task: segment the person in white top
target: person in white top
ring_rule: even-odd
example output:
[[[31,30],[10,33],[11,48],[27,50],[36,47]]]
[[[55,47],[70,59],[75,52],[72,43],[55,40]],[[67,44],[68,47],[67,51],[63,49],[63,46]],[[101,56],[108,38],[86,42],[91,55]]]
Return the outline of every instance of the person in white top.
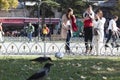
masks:
[[[103,45],[104,35],[104,25],[106,21],[107,20],[103,17],[103,13],[102,10],[97,10],[96,13],[94,21],[93,19],[93,24],[94,26],[93,30],[96,29],[97,29],[98,34],[96,36],[93,32],[93,39],[92,43],[94,46],[97,54],[100,54],[100,49],[101,49]]]
[[[66,13],[66,15],[65,13],[62,17],[62,24],[61,33],[61,37],[62,39],[66,39],[65,51],[69,53],[70,53],[70,39],[72,35],[72,27],[71,16],[75,16],[73,13],[73,9],[72,8],[68,8],[68,9]],[[75,22],[76,24],[76,21]]]
[[[112,44],[111,42],[112,47],[116,47],[114,46],[118,47],[119,47],[119,46],[116,41],[119,36],[118,34],[118,30],[119,32],[120,30],[117,26],[116,21],[118,20],[118,16],[115,15],[113,18],[113,19],[110,20],[109,23],[108,29],[107,29],[109,32],[108,38],[107,38],[105,46],[108,47],[108,43],[112,36],[113,40]]]
[[[3,39],[4,32],[3,31],[2,25],[2,22],[0,22],[0,42],[1,42],[5,41]]]

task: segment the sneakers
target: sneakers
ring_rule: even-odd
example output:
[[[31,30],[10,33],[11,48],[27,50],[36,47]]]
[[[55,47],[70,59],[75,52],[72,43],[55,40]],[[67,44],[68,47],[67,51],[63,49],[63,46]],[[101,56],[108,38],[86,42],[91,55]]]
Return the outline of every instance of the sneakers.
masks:
[[[93,50],[91,49],[90,48],[89,54],[93,54]]]
[[[117,43],[115,47],[120,47],[119,43],[118,45]]]
[[[89,53],[89,50],[86,50],[85,53]]]
[[[111,46],[114,47],[120,47],[120,45],[118,44],[114,45],[116,44],[111,43]],[[105,44],[105,47],[109,47],[109,45],[107,44]]]
[[[105,44],[105,47],[109,47],[108,44]]]
[[[89,49],[84,52],[87,54],[92,54],[93,51],[90,49],[89,51]]]
[[[110,46],[115,47],[113,43],[110,44],[112,45]]]
[[[120,45],[119,44],[113,45],[115,44],[111,43],[112,47],[120,47]]]

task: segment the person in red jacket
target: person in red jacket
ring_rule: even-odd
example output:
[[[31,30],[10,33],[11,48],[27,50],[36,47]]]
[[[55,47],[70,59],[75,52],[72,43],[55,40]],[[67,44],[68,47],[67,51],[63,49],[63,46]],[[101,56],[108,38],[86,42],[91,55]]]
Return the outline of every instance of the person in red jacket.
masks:
[[[84,22],[84,38],[86,50],[85,53],[91,52],[92,50],[92,45],[93,31],[92,32],[93,25],[94,13],[92,9],[92,7],[90,4],[87,8],[87,9],[84,13],[83,15],[84,19],[83,24]],[[88,45],[88,43],[89,43],[89,44]]]
[[[77,26],[75,26],[76,20],[75,15],[72,13],[74,12],[72,8],[68,8],[65,14],[63,14],[62,19],[62,23],[61,34],[61,38],[66,40],[65,48],[65,52],[70,53],[71,52],[70,47],[70,40],[72,36],[73,31],[76,31],[77,30]]]

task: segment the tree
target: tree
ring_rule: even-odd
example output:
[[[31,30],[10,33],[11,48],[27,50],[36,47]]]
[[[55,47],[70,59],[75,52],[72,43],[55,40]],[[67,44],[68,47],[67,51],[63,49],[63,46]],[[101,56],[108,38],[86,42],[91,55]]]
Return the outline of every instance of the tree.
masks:
[[[42,1],[41,7],[42,11],[42,15],[45,17],[49,17],[54,16],[53,11],[52,13],[52,8],[57,8],[61,5],[60,4],[54,1],[50,0],[46,0]]]
[[[82,0],[41,0],[42,2],[41,6],[40,7],[40,13],[41,11],[40,15],[41,13],[43,18],[43,15],[45,17],[49,17],[54,15],[54,13],[52,11],[53,7],[54,8],[58,9],[59,12],[65,13],[67,8],[71,7],[72,8],[73,8],[75,15],[79,18],[81,18],[84,11],[85,11],[86,7],[86,5],[89,3]],[[39,0],[19,0],[22,1],[34,1],[34,2]],[[37,5],[34,6],[34,11],[37,11]],[[33,14],[33,11],[32,12]]]
[[[41,9],[40,7],[42,14],[41,12],[42,16],[42,20],[43,18],[42,23],[42,25],[45,23],[44,20],[45,17],[49,17],[54,16],[54,13],[52,12],[52,8],[58,8],[59,6],[60,5],[56,2],[51,0],[43,0],[41,5]]]
[[[119,0],[115,3],[117,4],[114,6],[112,12],[111,10],[112,15],[116,15],[120,17],[120,0]]]
[[[52,8],[58,8],[59,6],[60,5],[56,2],[51,0],[41,0],[40,11],[40,13],[39,14],[43,16],[41,17],[49,17],[54,16],[54,13],[52,12]],[[34,15],[33,12],[37,12],[38,10],[38,0],[20,0],[20,2],[21,2],[25,1],[23,2],[28,1],[35,2],[37,3],[33,6],[30,6],[30,9],[32,7],[31,15]],[[29,8],[28,6],[27,8]],[[37,15],[36,16],[37,18]]]
[[[79,18],[81,18],[83,13],[85,10],[83,9],[85,9],[87,4],[89,3],[87,2],[85,2],[81,0],[57,0],[55,1],[59,3],[61,7],[60,8],[61,12],[64,13],[66,12],[66,8],[67,10],[70,6],[74,11],[75,15]],[[68,1],[69,1],[69,2],[68,3]]]
[[[0,10],[4,9],[2,10],[7,10],[12,8],[16,8],[18,5],[18,0],[0,0]]]

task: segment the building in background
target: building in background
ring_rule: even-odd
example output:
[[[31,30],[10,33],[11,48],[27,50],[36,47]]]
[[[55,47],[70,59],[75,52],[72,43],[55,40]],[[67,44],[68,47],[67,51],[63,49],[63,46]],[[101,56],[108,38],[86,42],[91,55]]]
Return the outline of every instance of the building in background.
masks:
[[[34,10],[33,6],[37,4],[36,3],[35,1],[29,2],[31,1],[25,1],[23,2],[19,2],[19,4],[17,8],[15,9],[10,9],[9,11],[1,10],[0,13],[0,21],[3,22],[3,27],[5,27],[4,30],[5,32],[9,30],[10,31],[16,31],[21,30],[25,28],[28,22],[32,22],[32,23],[35,27],[36,31],[38,28],[38,11],[36,10]],[[111,15],[109,10],[112,9],[112,8],[116,3],[117,0],[85,0],[83,1],[92,2],[95,6],[99,6],[95,8],[101,7],[102,11],[103,9],[104,15],[107,19],[109,19]],[[57,9],[52,9],[52,11],[54,14],[54,16],[50,17],[45,19],[45,22],[48,26],[49,27],[51,28],[52,33],[57,33],[55,32],[56,30],[59,31],[58,29],[58,25],[60,30],[60,19],[62,14],[60,11],[59,13]],[[40,22],[41,24],[41,21]]]

